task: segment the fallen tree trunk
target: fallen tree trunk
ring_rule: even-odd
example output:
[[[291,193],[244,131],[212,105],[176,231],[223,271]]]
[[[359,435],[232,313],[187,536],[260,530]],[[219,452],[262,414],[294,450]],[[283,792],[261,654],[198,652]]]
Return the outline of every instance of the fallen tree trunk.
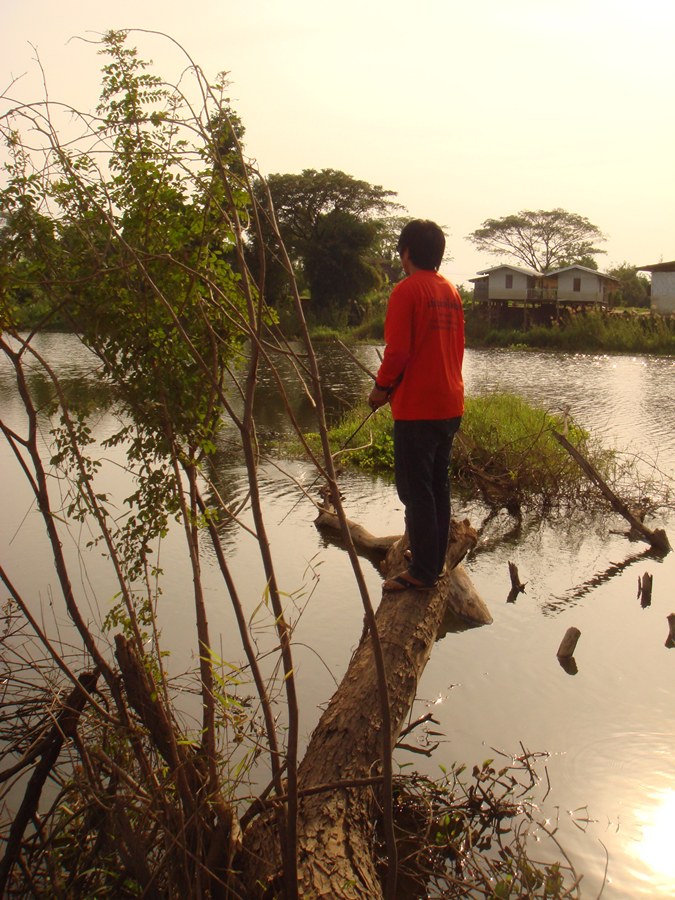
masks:
[[[461,564],[457,563],[453,566],[447,565],[448,574],[442,578],[442,587],[450,612],[471,624],[480,625],[491,624],[493,620],[488,608],[477,592],[465,570]],[[396,574],[407,567],[403,554],[408,547],[406,536],[399,535],[379,537],[373,535],[360,525],[347,519],[347,523],[353,543],[358,550],[363,550],[369,553],[386,553],[386,559],[382,566],[385,575]],[[319,528],[336,534],[340,534],[340,524],[337,516],[331,509],[323,508],[315,520],[315,525]]]
[[[401,539],[401,535],[394,535],[378,537],[373,535],[362,526],[347,519],[347,524],[355,547],[366,551],[385,554],[395,543]],[[320,529],[324,529],[337,534],[341,534],[341,526],[337,514],[330,509],[323,508],[315,520],[315,525]]]
[[[653,549],[663,554],[667,554],[671,548],[665,530],[661,529],[650,530],[611,489],[597,471],[569,441],[561,434],[552,429],[552,433],[555,438],[568,452],[588,477],[600,490],[603,495],[609,502],[614,510],[626,519],[634,532],[638,534],[650,544]]]
[[[364,634],[345,675],[313,733],[298,775],[300,795],[298,833],[299,896],[317,898],[366,898],[374,900],[382,895],[375,843],[379,806],[378,776],[381,772],[381,710],[371,638]],[[391,714],[392,738],[395,742],[416,695],[417,686],[447,609],[451,580],[449,573],[430,592],[410,591],[384,595],[376,614],[376,624],[383,650]],[[244,864],[245,879],[254,896],[274,896],[280,867],[274,817],[266,814],[253,821],[244,835],[244,845],[252,854]],[[453,523],[446,565],[450,573],[478,538],[468,522]],[[392,544],[384,564],[384,575],[395,574],[403,557],[404,540]]]

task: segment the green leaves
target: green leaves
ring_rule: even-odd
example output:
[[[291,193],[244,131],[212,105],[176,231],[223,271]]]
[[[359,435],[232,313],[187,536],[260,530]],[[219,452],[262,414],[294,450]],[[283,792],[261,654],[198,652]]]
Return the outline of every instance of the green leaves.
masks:
[[[276,174],[269,177],[269,187],[284,241],[290,254],[301,269],[311,294],[313,317],[319,322],[333,324],[346,316],[348,300],[362,297],[382,282],[388,269],[389,255],[384,253],[383,241],[392,212],[401,208],[392,199],[396,194],[334,169],[307,169],[299,174]],[[280,293],[278,265],[270,258],[270,265],[275,281],[272,288],[274,294]]]
[[[250,220],[253,199],[247,186],[249,175],[239,147],[244,128],[223,94],[224,82],[208,85],[199,69],[188,72],[179,87],[171,87],[129,43],[126,31],[109,31],[101,41],[102,81],[96,116],[77,115],[87,125],[81,139],[62,140],[36,112],[21,114],[35,130],[49,134],[52,144],[41,157],[23,143],[18,131],[0,124],[11,153],[0,201],[5,216],[0,222],[0,325],[10,328],[49,319],[66,323],[101,360],[103,378],[113,389],[121,427],[105,444],[123,448],[136,483],[121,512],[108,516],[105,501],[99,497],[100,509],[114,537],[128,583],[144,580],[151,551],[181,509],[186,481],[194,480],[203,460],[215,454],[222,422],[225,377],[230,358],[256,327],[256,289],[243,262],[243,235]],[[80,520],[93,513],[91,498],[101,491],[84,489],[96,477],[101,447],[91,447],[85,412],[74,420],[71,434],[63,423],[55,430],[54,464],[69,475],[73,487],[66,500],[68,514]],[[191,524],[204,525],[210,517],[197,515],[190,500],[185,507]],[[189,98],[189,78],[196,80],[201,109]]]
[[[598,227],[592,224],[587,218],[560,208],[550,210],[525,210],[496,219],[487,219],[482,226],[466,237],[480,250],[493,255],[510,256],[538,272],[547,272],[605,252],[594,244],[599,241],[603,241],[605,237]]]

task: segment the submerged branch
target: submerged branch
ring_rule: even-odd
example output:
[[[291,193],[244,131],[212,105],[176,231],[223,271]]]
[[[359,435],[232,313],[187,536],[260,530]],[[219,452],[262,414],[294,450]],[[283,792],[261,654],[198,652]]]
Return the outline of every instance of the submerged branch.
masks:
[[[615,511],[622,515],[630,525],[633,532],[637,533],[655,549],[665,555],[670,551],[671,547],[665,530],[661,529],[652,530],[646,527],[625,502],[616,495],[592,464],[574,447],[566,437],[552,429],[553,436],[567,451],[591,481],[596,485]]]

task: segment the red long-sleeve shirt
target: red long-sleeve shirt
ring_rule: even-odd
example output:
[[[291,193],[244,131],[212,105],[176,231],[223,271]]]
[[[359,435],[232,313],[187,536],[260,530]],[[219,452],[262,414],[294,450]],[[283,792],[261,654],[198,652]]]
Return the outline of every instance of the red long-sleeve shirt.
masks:
[[[455,286],[434,271],[416,270],[394,287],[389,300],[385,323],[385,349],[382,363],[377,375],[377,385],[387,388],[396,385],[390,400],[394,420],[411,420],[453,418],[462,415],[464,410],[464,388],[462,374],[464,347],[464,322],[461,298]]]

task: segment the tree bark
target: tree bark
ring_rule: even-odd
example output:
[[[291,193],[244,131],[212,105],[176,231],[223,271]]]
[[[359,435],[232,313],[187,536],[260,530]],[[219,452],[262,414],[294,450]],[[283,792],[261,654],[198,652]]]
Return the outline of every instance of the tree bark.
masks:
[[[302,897],[375,900],[383,896],[375,849],[379,791],[377,782],[364,785],[363,780],[376,779],[381,770],[381,711],[370,635],[364,634],[344,676],[314,732],[297,775],[300,793],[298,832],[299,893]],[[375,618],[385,657],[393,736],[396,740],[416,695],[417,687],[447,609],[453,586],[452,571],[478,538],[468,522],[453,523],[447,559],[448,574],[429,592],[411,590],[384,594]],[[248,855],[244,863],[245,878],[252,897],[275,896],[276,885],[280,885],[278,844],[274,835],[274,817],[266,814],[253,821],[243,836]],[[385,576],[398,572],[406,542],[400,540],[391,546],[383,567]]]

